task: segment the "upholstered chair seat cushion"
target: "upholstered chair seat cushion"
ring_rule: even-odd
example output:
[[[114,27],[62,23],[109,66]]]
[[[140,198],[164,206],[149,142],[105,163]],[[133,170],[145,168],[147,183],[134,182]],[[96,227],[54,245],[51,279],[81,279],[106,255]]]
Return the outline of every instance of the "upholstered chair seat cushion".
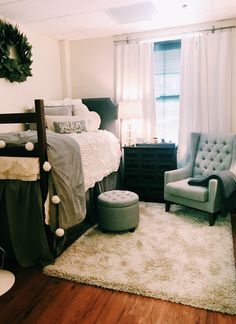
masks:
[[[173,195],[180,196],[186,198],[188,198],[192,200],[199,201],[203,202],[208,200],[208,189],[207,187],[199,186],[189,186],[188,181],[192,178],[187,178],[185,179],[168,183],[166,186],[166,190],[168,190],[168,193]]]

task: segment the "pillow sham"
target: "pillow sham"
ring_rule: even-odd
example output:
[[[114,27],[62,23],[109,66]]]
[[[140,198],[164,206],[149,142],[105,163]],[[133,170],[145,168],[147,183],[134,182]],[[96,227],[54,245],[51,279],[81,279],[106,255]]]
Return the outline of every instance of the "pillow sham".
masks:
[[[48,114],[48,116],[54,115],[59,116],[72,116],[72,105],[67,105],[69,106],[44,106],[44,108],[45,118]],[[29,129],[31,130],[35,130],[37,129],[36,124],[37,123],[29,123]],[[27,109],[27,112],[33,112],[36,110],[33,108],[31,109]]]
[[[76,120],[78,121],[57,122],[55,121],[53,122],[54,126],[55,132],[62,134],[79,133],[86,130],[85,124],[85,120]]]
[[[52,100],[46,100],[44,103],[45,106],[64,106],[64,100],[62,99],[54,99]],[[69,104],[71,104],[70,102]]]
[[[72,105],[68,105],[66,106],[46,106],[44,107],[44,111],[45,115],[55,115],[68,116],[72,116],[72,110],[73,106]]]

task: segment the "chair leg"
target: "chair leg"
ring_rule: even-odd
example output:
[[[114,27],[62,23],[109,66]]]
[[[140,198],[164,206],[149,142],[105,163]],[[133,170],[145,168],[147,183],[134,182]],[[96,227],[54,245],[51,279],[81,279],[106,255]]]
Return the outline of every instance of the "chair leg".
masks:
[[[213,226],[215,223],[216,217],[216,213],[209,213],[208,216],[209,222],[209,226]]]
[[[165,212],[169,212],[171,203],[169,201],[165,201]]]

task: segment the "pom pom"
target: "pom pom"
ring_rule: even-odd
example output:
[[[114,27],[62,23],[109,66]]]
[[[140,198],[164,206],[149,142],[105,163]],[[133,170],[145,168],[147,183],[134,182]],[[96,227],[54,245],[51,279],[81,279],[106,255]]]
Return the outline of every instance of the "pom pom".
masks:
[[[32,112],[33,110],[33,106],[29,104],[27,104],[26,107],[25,107],[27,112]]]
[[[43,165],[43,169],[45,172],[49,172],[51,170],[51,166],[49,162],[45,161]]]
[[[53,204],[59,204],[60,203],[60,199],[57,195],[53,195],[55,196],[52,196],[51,200]]]
[[[59,228],[58,229],[57,228],[55,232],[56,236],[60,237],[64,236],[65,233],[64,230],[65,229]]]
[[[4,148],[6,145],[5,141],[1,140],[0,141],[0,148]]]
[[[25,145],[26,150],[28,151],[32,151],[34,148],[34,144],[31,142],[27,142]]]

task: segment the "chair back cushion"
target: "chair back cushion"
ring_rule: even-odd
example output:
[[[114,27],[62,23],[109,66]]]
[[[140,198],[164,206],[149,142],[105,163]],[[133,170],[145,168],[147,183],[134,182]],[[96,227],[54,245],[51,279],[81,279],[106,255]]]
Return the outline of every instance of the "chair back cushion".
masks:
[[[231,164],[233,153],[233,148],[234,134],[221,134],[205,133],[201,133],[199,138],[193,172],[193,176],[207,176],[211,174],[216,171],[227,170],[229,169]]]

